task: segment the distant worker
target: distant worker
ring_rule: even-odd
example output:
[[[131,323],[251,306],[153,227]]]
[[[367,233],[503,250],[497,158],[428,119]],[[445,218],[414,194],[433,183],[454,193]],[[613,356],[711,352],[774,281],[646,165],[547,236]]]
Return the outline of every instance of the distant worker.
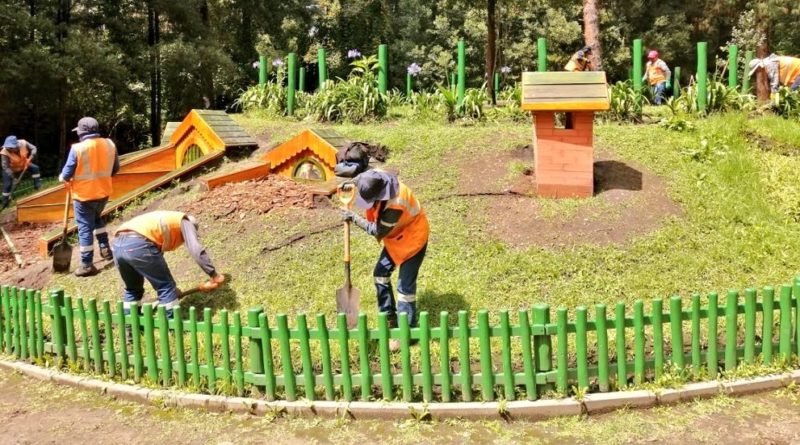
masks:
[[[592,52],[591,46],[585,46],[585,47],[573,54],[569,61],[564,68],[565,71],[574,72],[591,71],[593,68],[590,59]]]
[[[37,165],[32,163],[32,160],[37,153],[37,147],[23,139],[17,139],[16,136],[12,135],[5,138],[0,155],[3,179],[2,206],[3,210],[9,205],[12,189],[14,186],[14,182],[21,178],[25,171],[30,171],[32,177],[34,182],[33,185],[35,190],[41,189],[41,181],[40,170]]]
[[[119,159],[115,145],[110,139],[100,137],[98,122],[92,116],[79,119],[78,125],[73,131],[77,132],[80,142],[72,146],[65,164],[58,180],[67,181],[72,190],[73,206],[78,232],[80,249],[81,265],[74,273],[78,277],[90,276],[96,274],[97,270],[93,263],[94,254],[93,237],[97,238],[101,257],[107,260],[113,259],[102,213],[112,192],[112,176],[119,171]]]
[[[132,303],[141,301],[144,291],[143,285],[146,278],[157,293],[159,305],[164,306],[170,318],[179,296],[175,281],[162,253],[174,250],[185,244],[190,255],[210,279],[200,286],[200,290],[205,291],[213,290],[225,281],[225,277],[217,271],[198,237],[198,221],[192,216],[178,211],[154,211],[137,216],[123,224],[117,229],[113,243],[114,261],[124,283],[123,305],[127,314]]]
[[[423,209],[411,190],[392,173],[370,170],[359,175],[354,179],[357,193],[355,201],[357,206],[366,210],[366,219],[346,209],[342,209],[343,219],[352,221],[384,245],[374,270],[374,277],[379,311],[388,314],[390,327],[397,327],[397,313],[407,313],[410,327],[417,326],[416,303],[417,278],[420,267],[425,256],[429,233],[429,224]],[[397,285],[397,304],[396,308],[391,283],[391,274],[399,265],[399,277]],[[394,339],[390,343],[390,349],[395,352],[400,346],[400,342]]]
[[[768,78],[770,86],[771,93],[777,92],[781,85],[788,87],[793,91],[800,89],[800,58],[785,56],[779,56],[774,53],[763,59],[751,59],[749,76],[752,76],[758,68],[765,68]]]
[[[666,91],[671,88],[671,72],[667,64],[659,58],[659,53],[653,50],[648,53],[648,60],[645,69],[645,73],[641,81],[647,81],[651,88],[654,96],[654,101],[655,105],[661,105],[664,99]]]

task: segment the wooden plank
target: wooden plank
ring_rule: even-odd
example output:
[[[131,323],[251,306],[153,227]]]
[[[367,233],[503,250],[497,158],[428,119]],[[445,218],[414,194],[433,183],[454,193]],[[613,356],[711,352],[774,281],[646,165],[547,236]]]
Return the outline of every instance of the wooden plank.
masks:
[[[242,182],[250,180],[259,179],[267,176],[270,172],[270,168],[269,163],[264,163],[255,165],[248,167],[243,167],[236,171],[214,175],[200,180],[206,190],[210,190],[229,183]]]
[[[546,103],[523,103],[521,107],[523,110],[530,111],[604,111],[609,109],[610,105],[608,100],[596,101],[586,101],[576,102],[571,99],[564,99],[560,101],[559,99],[552,99]]]
[[[548,98],[574,98],[576,101],[581,100],[589,100],[601,98],[608,98],[608,89],[606,84],[578,84],[576,85],[532,85],[523,87],[523,102],[538,101],[546,100]]]
[[[576,84],[607,84],[605,72],[593,72],[524,72],[522,76],[522,82],[523,86],[536,84],[541,85]]]
[[[172,135],[176,129],[177,129],[180,124],[180,122],[172,121],[174,122],[168,122],[165,127],[164,131],[162,135],[162,140],[169,140]]]

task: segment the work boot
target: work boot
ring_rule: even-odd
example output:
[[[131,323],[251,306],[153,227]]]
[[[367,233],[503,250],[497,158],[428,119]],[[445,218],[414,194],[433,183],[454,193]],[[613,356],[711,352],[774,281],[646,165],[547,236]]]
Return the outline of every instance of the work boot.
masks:
[[[94,275],[98,273],[97,268],[92,264],[88,265],[82,265],[73,272],[76,277],[86,277]]]
[[[34,190],[38,190],[41,188],[42,184],[42,182],[41,178],[37,178],[34,178],[33,184]]]
[[[100,249],[99,247],[101,257],[106,260],[113,260],[113,254],[111,249],[110,246],[100,246]]]

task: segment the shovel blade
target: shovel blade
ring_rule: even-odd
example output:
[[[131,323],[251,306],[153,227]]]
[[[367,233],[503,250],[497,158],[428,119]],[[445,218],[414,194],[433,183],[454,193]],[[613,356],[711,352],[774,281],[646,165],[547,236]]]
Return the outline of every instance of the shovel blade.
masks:
[[[360,291],[359,289],[352,287],[345,287],[337,289],[336,295],[337,313],[344,313],[346,317],[348,328],[352,328],[356,327],[359,313]]]
[[[63,242],[56,245],[53,250],[53,270],[60,273],[69,272],[73,248],[69,243]]]

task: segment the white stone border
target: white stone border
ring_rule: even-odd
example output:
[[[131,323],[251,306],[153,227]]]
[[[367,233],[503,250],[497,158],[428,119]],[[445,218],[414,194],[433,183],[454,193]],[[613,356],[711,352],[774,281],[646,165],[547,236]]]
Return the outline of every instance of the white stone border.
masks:
[[[560,416],[602,413],[625,407],[642,408],[712,397],[721,394],[737,396],[780,388],[788,385],[792,382],[800,383],[800,370],[782,374],[731,381],[714,381],[689,384],[680,389],[667,389],[657,392],[643,390],[588,394],[580,401],[573,398],[563,399],[546,399],[533,401],[428,403],[383,402],[287,401],[268,401],[250,398],[216,396],[148,388],[104,381],[89,377],[78,376],[25,363],[0,359],[0,368],[18,372],[28,377],[89,391],[119,399],[158,406],[194,408],[217,412],[230,412],[259,415],[273,413],[304,417],[346,417],[354,419],[401,419],[426,415],[433,419],[455,418],[468,419],[521,419],[536,420]]]

